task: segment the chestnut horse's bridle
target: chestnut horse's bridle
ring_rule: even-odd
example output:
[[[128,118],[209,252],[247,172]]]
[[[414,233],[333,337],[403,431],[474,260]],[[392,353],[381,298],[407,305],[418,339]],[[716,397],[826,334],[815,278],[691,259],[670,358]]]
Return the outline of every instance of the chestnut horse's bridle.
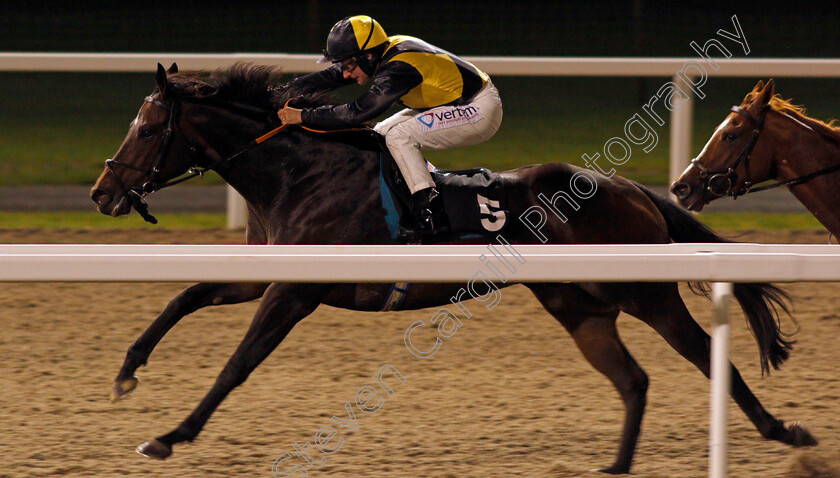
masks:
[[[700,170],[700,179],[703,183],[703,189],[708,191],[716,197],[729,196],[736,197],[757,190],[751,188],[752,184],[750,178],[749,159],[762,130],[767,111],[770,107],[765,107],[757,117],[748,111],[738,106],[732,106],[731,111],[745,117],[753,123],[754,128],[748,141],[741,152],[731,164],[719,170],[707,170],[695,157],[690,163]],[[734,188],[738,177],[735,170],[743,162],[746,180],[741,188]]]
[[[749,160],[753,149],[763,128],[764,122],[769,106],[765,106],[758,118],[746,110],[737,106],[732,106],[731,111],[750,119],[754,126],[750,139],[739,155],[728,167],[714,171],[704,168],[697,158],[691,159],[691,164],[697,167],[701,172],[700,179],[703,183],[703,189],[707,191],[716,197],[731,196],[735,199],[742,195],[771,189],[782,186],[791,186],[805,183],[816,177],[830,173],[840,171],[840,163],[807,174],[761,186],[755,187],[750,179]],[[742,187],[736,189],[737,174],[734,170],[743,162],[744,164],[746,181]]]

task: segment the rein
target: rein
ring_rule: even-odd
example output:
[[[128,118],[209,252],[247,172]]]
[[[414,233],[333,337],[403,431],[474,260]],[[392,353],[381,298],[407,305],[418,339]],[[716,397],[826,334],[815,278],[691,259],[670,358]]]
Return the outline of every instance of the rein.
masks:
[[[771,184],[752,188],[747,192],[749,193],[762,191],[782,186],[793,186],[805,183],[814,178],[837,171],[840,171],[840,163],[800,176],[783,181],[778,181]]]
[[[279,126],[253,140],[247,144],[237,152],[225,158],[220,159],[203,168],[199,168],[195,166],[191,167],[188,175],[171,180],[160,186],[155,190],[158,190],[175,185],[198,176],[202,176],[207,171],[212,170],[219,165],[232,160],[256,147],[274,136],[291,125],[287,124],[283,124]],[[259,115],[272,114],[272,111],[267,110],[237,103],[217,102],[216,103],[223,106],[228,106],[232,109],[239,109],[252,112]],[[360,129],[319,130],[300,125],[300,128],[315,133],[324,133],[359,130]],[[284,108],[293,100],[293,98],[286,101]],[[154,104],[163,105],[163,104],[155,100]],[[148,101],[152,97],[146,97]],[[173,99],[173,104],[177,102]],[[196,100],[191,102],[198,103]]]
[[[205,167],[194,165],[190,167],[185,175],[167,181],[162,184],[158,184],[158,177],[169,151],[173,135],[180,111],[180,106],[182,101],[199,104],[207,104],[219,106],[227,109],[238,110],[250,115],[263,117],[274,114],[273,111],[242,104],[220,101],[198,101],[173,97],[171,104],[164,103],[150,96],[146,96],[145,101],[170,112],[166,128],[163,133],[162,140],[154,161],[149,169],[145,170],[129,164],[111,159],[105,161],[107,169],[113,174],[124,193],[129,199],[133,208],[139,213],[144,220],[153,224],[157,224],[157,219],[149,213],[148,205],[144,198],[150,194],[200,176],[224,163],[231,161],[275,136],[290,125],[283,124],[258,137],[233,154],[215,161]],[[147,175],[147,181],[141,186],[127,187],[114,169],[115,164]],[[328,131],[315,129],[300,125],[302,129],[316,133],[325,133],[345,131],[359,131],[363,128],[356,128],[333,130]],[[190,154],[196,154],[198,150],[186,137],[182,131],[181,135],[189,145]],[[289,98],[284,105],[284,109],[293,100]]]

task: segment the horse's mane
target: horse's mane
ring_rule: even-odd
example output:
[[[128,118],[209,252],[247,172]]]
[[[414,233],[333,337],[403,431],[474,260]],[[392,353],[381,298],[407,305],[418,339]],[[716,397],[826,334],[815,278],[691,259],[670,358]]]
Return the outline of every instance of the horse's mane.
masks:
[[[769,103],[772,109],[778,112],[789,115],[831,140],[840,143],[840,128],[833,125],[837,120],[833,119],[828,122],[823,121],[807,116],[806,109],[801,105],[793,104],[790,99],[784,99],[779,94],[775,94],[771,98]],[[758,91],[753,91],[748,94],[745,99],[745,103],[750,103],[762,92]]]
[[[201,71],[181,72],[171,75],[168,79],[184,94],[195,96],[200,90],[196,85],[202,83],[209,85],[216,89],[215,98],[220,100],[241,103],[269,110],[280,109],[290,98],[298,98],[293,105],[297,107],[319,106],[325,103],[324,94],[313,93],[306,85],[295,82],[284,83],[281,79],[284,73],[281,66],[261,65],[239,62],[230,66],[210,71]]]

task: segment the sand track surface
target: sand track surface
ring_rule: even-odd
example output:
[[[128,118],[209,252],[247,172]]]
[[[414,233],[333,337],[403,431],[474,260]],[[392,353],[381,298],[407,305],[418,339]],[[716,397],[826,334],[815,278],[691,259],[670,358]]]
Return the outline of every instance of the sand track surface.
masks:
[[[490,312],[474,301],[465,303],[475,314],[432,358],[423,361],[409,354],[403,343],[404,329],[417,320],[428,320],[434,311],[361,313],[322,307],[298,325],[274,353],[222,405],[194,443],[175,446],[174,455],[162,463],[136,455],[134,447],[177,426],[201,400],[248,327],[257,303],[203,309],[184,319],[161,342],[146,365],[137,372],[142,383],[125,401],[109,403],[109,391],[128,347],[185,283],[12,283],[0,289],[0,477],[45,476],[114,477],[271,476],[272,463],[297,443],[313,442],[316,432],[335,416],[347,416],[344,407],[385,363],[396,367],[406,379],[374,414],[356,411],[357,431],[341,430],[342,448],[329,456],[310,448],[314,459],[325,460],[318,469],[297,456],[283,463],[281,473],[295,464],[308,468],[309,476],[444,477],[531,477],[600,476],[588,470],[610,465],[617,450],[624,409],[616,392],[583,358],[568,335],[521,285],[503,290],[501,304]],[[730,477],[811,476],[807,467],[823,467],[829,477],[840,442],[840,284],[789,284],[800,329],[792,357],[780,372],[761,378],[756,345],[738,313],[733,315],[732,359],[764,406],[780,420],[802,420],[822,444],[805,452],[763,439],[734,403],[730,402]],[[647,410],[633,472],[636,477],[707,476],[709,382],[652,330],[630,315],[618,318],[621,337],[650,378]],[[158,229],[152,231],[0,230],[1,243],[243,243],[242,234],[223,230],[189,231]],[[763,242],[825,242],[825,232],[745,233],[739,240]],[[683,296],[699,324],[709,330],[711,304],[683,290]],[[784,329],[792,331],[797,325],[785,318]]]

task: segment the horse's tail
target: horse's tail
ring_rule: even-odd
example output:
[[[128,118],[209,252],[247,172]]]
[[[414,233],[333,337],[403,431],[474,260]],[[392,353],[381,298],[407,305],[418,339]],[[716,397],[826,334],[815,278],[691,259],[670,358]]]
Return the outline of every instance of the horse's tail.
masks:
[[[768,283],[734,283],[734,295],[745,314],[748,326],[756,340],[760,351],[762,374],[770,372],[770,365],[776,370],[787,359],[795,341],[787,339],[793,335],[782,332],[779,317],[779,308],[790,316],[789,306],[790,297],[783,289]],[[674,242],[728,243],[735,242],[720,236],[696,219],[691,213],[636,182],[637,187],[647,195],[656,206],[666,221],[668,232]],[[709,289],[707,283],[689,283],[692,292],[708,297]]]

